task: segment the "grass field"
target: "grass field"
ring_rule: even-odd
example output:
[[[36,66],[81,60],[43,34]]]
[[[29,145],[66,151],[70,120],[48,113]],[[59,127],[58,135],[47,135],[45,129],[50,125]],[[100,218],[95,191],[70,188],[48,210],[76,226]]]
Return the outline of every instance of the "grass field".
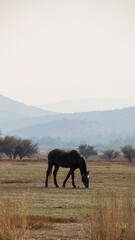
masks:
[[[85,189],[81,181],[80,171],[76,170],[75,175],[75,181],[78,188],[73,190],[71,183],[71,179],[69,179],[65,189],[62,188],[62,183],[69,169],[60,169],[58,173],[58,180],[59,188],[54,187],[52,175],[49,181],[49,189],[44,189],[45,174],[47,167],[46,162],[27,161],[23,162],[16,161],[0,161],[0,205],[7,201],[15,201],[19,204],[24,194],[26,195],[25,201],[29,203],[29,210],[28,212],[29,220],[33,226],[30,231],[31,233],[29,239],[71,239],[86,239],[84,232],[87,233],[85,223],[89,223],[88,219],[91,209],[95,209],[100,205],[101,201],[105,204],[112,200],[110,199],[115,199],[115,205],[119,204],[119,206],[124,199],[127,201],[130,191],[130,200],[132,200],[132,211],[134,216],[135,180],[135,164],[121,163],[113,163],[91,162],[87,163],[88,169],[90,172],[90,185],[89,189]],[[91,239],[88,233],[88,239]],[[129,239],[135,239],[134,237]],[[123,238],[118,238],[122,240]],[[117,197],[117,203],[116,202]]]

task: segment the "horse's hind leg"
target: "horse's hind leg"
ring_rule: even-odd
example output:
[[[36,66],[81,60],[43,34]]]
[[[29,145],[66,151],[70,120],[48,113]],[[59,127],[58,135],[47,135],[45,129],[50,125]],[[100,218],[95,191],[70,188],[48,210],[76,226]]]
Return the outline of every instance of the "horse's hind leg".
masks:
[[[45,186],[47,189],[48,185],[48,178],[51,173],[52,169],[52,166],[48,166],[48,170],[46,172],[46,177]]]
[[[60,166],[55,165],[55,168],[53,172],[54,179],[54,183],[56,187],[59,187],[57,183],[56,177],[59,167]]]
[[[71,174],[71,170],[70,170],[67,175],[63,183],[62,187],[65,187],[65,185]]]

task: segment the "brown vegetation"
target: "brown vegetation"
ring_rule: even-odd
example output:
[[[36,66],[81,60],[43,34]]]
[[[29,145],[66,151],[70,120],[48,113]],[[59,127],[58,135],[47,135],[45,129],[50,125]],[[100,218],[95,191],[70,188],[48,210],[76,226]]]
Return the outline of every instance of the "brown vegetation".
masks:
[[[85,220],[86,224],[84,224],[84,226],[83,237],[80,239],[99,240],[134,240],[135,238],[135,231],[134,212],[134,208],[132,192],[130,191],[127,192],[126,198],[120,199],[118,195],[113,191],[107,196],[106,197],[102,195],[102,197],[100,196],[92,205],[87,216]]]
[[[60,217],[46,216],[32,215],[28,215],[29,208],[30,202],[30,194],[28,193],[22,193],[24,194],[20,195],[20,199],[21,200],[17,201],[15,196],[13,199],[9,199],[9,197],[6,201],[2,201],[0,205],[0,240],[24,240],[29,239],[29,238],[31,234],[31,230],[49,229],[53,229],[53,224],[55,223],[62,224],[73,223],[77,222],[77,218],[67,217]],[[13,181],[14,183],[18,182],[20,181]],[[6,182],[11,183],[12,181],[8,181]]]
[[[28,207],[27,203],[26,198],[27,197],[23,196],[18,206],[18,204],[15,199],[12,199],[12,201],[8,199],[8,201],[1,203],[0,210],[0,240],[25,240],[26,233],[27,227],[27,223]]]

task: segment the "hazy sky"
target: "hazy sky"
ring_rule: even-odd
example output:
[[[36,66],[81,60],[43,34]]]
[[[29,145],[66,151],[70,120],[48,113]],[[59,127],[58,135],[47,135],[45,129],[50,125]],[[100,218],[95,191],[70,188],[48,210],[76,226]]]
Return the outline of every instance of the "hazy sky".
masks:
[[[94,97],[135,97],[135,0],[51,0],[0,0],[0,94],[4,95],[24,103],[34,105],[51,103],[66,99],[74,99]]]

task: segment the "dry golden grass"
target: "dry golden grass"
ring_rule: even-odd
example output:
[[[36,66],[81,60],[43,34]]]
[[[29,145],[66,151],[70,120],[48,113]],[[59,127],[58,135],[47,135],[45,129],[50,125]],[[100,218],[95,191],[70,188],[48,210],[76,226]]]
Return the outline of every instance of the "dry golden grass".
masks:
[[[1,203],[0,210],[0,240],[23,240],[27,239],[25,237],[27,229],[27,217],[29,208],[28,203],[28,202],[26,199],[27,196],[23,194],[23,196],[21,199],[20,203],[18,204],[15,199],[9,200],[9,199],[5,202]]]
[[[135,238],[135,223],[133,217],[134,219],[134,208],[132,192],[128,191],[126,195],[126,198],[120,199],[118,195],[114,192],[110,192],[112,193],[106,198],[102,194],[102,197],[98,198],[92,205],[90,211],[85,220],[83,235],[84,236],[80,239],[99,240],[134,240]]]
[[[29,193],[24,192],[21,196],[21,193],[19,199],[15,197],[11,199],[8,198],[6,201],[1,202],[0,209],[0,240],[24,240],[28,239],[28,235],[30,238],[31,232],[31,230],[37,230],[44,229],[42,230],[49,229],[53,229],[53,224],[56,223],[60,224],[61,223],[72,223],[77,222],[77,219],[70,217],[60,217],[46,216],[32,215],[28,215],[29,208],[30,202],[30,198]]]

